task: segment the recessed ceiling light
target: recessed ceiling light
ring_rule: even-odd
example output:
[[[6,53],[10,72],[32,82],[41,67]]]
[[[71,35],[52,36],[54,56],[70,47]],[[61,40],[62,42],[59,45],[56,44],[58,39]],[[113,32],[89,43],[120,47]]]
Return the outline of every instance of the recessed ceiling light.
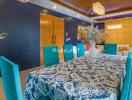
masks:
[[[121,29],[122,28],[122,24],[115,24],[113,25],[109,25],[108,24],[107,29]]]
[[[44,13],[42,13],[40,14],[46,16],[48,14]]]
[[[23,3],[31,2],[30,1],[30,0],[16,0]]]
[[[55,9],[58,7],[54,4],[53,7]]]
[[[77,14],[77,18],[81,17],[79,16],[81,15]]]
[[[45,9],[44,8],[41,12],[41,15],[47,15],[48,11]]]
[[[72,21],[72,17],[65,17],[65,20],[68,21]]]

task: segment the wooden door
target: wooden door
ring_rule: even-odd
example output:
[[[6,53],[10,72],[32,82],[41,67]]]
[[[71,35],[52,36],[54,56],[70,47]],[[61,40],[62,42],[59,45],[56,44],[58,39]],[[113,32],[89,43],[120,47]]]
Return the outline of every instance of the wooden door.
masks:
[[[55,16],[54,23],[54,31],[55,41],[55,45],[57,45],[59,49],[59,57],[62,62],[64,59],[63,52],[64,38],[64,19],[56,17]]]
[[[56,38],[55,44],[58,46],[63,46],[64,42],[64,19],[55,17],[54,21],[55,19],[54,24],[54,34]]]
[[[59,50],[59,54],[60,60],[63,60],[63,53],[64,37],[64,19],[60,18],[50,15],[40,15],[40,65],[43,65],[44,64],[44,60],[43,47],[46,46],[50,46],[54,45],[58,46]]]
[[[53,41],[52,40],[52,36],[54,32],[53,33],[54,27],[53,28],[54,21],[54,17],[50,15],[40,15],[40,65],[43,65],[44,64],[44,60],[43,56],[44,58],[43,51],[43,47],[46,46],[51,46]]]

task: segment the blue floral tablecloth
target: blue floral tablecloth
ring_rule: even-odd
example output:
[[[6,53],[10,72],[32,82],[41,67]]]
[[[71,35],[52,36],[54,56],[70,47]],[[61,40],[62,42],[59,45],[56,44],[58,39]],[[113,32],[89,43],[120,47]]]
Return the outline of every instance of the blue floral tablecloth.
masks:
[[[102,55],[98,55],[96,59],[96,63],[90,63],[90,57],[87,56],[83,57],[77,58],[71,61],[61,63],[61,64],[51,66],[51,68],[46,68],[39,70],[37,70],[28,74],[26,82],[25,95],[25,100],[44,100],[43,98],[44,96],[48,96],[51,100],[117,100],[119,95],[120,85],[122,78],[123,80],[125,69],[126,57],[101,54]]]

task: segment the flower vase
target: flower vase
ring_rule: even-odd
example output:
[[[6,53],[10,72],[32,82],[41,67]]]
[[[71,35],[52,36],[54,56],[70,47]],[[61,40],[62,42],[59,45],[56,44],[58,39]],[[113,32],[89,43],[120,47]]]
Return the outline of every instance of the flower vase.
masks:
[[[96,61],[96,52],[95,41],[94,40],[90,40],[90,49],[89,53],[90,57],[90,61],[91,63],[95,63]]]

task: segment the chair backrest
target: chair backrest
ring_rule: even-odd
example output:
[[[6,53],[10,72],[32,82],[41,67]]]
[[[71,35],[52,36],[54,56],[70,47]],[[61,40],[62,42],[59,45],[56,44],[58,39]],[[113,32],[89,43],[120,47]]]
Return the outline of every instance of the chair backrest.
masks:
[[[43,52],[44,50],[44,61],[45,67],[51,66],[55,64],[59,64],[59,60],[58,47],[56,46],[46,46],[48,47],[44,47]]]
[[[21,85],[20,78],[18,65],[16,64],[15,64],[4,57],[0,57],[0,67],[1,71],[2,79],[3,86],[6,98],[6,100],[23,100],[23,97]]]
[[[131,79],[129,91],[129,95],[128,100],[132,100],[132,73],[131,75]]]
[[[85,48],[83,43],[79,43],[78,45],[77,43],[77,56],[79,57],[84,56],[85,52]]]
[[[132,100],[132,69],[131,72],[131,80],[129,90],[129,95],[128,100]],[[132,59],[132,55],[131,53],[131,57]],[[131,62],[132,62],[132,61],[131,60]]]
[[[105,44],[104,47],[104,53],[107,54],[116,55],[117,53],[117,44]]]
[[[132,75],[132,53],[129,53],[128,56],[126,66],[126,73],[124,81],[122,90],[121,95],[121,96],[120,100],[129,100],[128,97],[129,99],[130,86]],[[131,98],[130,100],[132,100]]]
[[[63,46],[63,48],[64,52],[63,50],[64,56],[64,61],[72,60],[74,58],[73,49],[73,45],[71,44],[67,44]]]

